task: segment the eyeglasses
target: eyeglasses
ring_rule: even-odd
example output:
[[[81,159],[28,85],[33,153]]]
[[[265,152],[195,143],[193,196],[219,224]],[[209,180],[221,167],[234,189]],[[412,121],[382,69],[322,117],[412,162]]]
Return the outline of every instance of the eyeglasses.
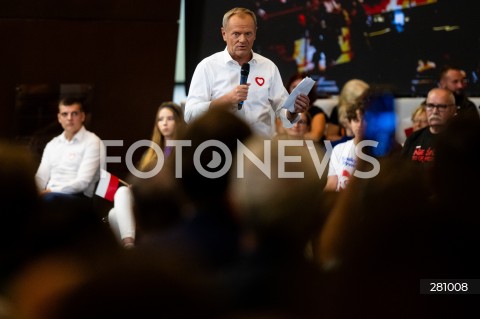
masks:
[[[454,104],[436,104],[428,103],[424,106],[426,106],[426,109],[431,111],[432,110],[436,108],[438,108],[438,110],[442,112],[446,110],[448,107],[456,105]]]
[[[80,112],[76,111],[72,111],[74,112],[64,112],[60,113],[61,117],[65,118],[69,117],[67,116],[70,115],[74,118],[78,116],[79,116]]]

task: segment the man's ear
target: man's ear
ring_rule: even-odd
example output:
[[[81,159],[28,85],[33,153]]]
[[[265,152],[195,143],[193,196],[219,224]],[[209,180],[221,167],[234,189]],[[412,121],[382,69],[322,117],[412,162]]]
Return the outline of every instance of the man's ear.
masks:
[[[224,28],[222,27],[221,26],[221,31],[222,37],[225,42],[227,41],[226,38],[226,32]]]

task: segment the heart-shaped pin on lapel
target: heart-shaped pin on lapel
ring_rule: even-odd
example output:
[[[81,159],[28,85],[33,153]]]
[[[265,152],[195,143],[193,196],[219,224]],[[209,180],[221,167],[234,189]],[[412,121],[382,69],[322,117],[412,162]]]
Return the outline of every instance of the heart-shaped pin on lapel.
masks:
[[[260,86],[263,86],[264,82],[265,84],[265,79],[261,77],[256,77],[255,79],[256,83]]]

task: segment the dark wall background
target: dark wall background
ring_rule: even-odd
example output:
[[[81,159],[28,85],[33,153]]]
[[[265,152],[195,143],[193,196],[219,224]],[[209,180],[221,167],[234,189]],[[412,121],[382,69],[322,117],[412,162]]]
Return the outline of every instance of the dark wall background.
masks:
[[[62,84],[86,83],[91,85],[91,98],[88,106],[89,116],[88,128],[105,140],[124,140],[124,146],[108,148],[108,156],[122,156],[122,164],[109,164],[108,169],[123,177],[126,173],[124,155],[131,144],[140,139],[149,139],[154,121],[156,109],[161,102],[172,99],[174,79],[180,0],[159,1],[153,0],[74,0],[70,1],[48,0],[37,1],[18,0],[7,3],[2,3],[0,9],[0,89],[0,137],[25,143],[27,138],[19,136],[22,123],[16,120],[15,104],[18,87],[22,84],[41,84],[48,87],[57,87]],[[141,156],[140,151],[135,153],[135,158]]]

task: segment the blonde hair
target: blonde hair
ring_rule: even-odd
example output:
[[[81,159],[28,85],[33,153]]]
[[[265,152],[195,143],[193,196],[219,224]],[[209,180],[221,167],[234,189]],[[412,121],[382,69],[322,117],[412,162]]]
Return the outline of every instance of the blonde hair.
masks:
[[[182,130],[185,124],[183,113],[183,111],[179,105],[171,101],[163,103],[159,106],[155,115],[155,118],[153,130],[151,138],[151,145],[145,152],[142,157],[140,161],[139,168],[140,171],[144,171],[152,162],[157,160],[157,154],[153,147],[154,144],[159,145],[163,152],[165,148],[165,139],[157,125],[159,112],[164,108],[168,108],[173,111],[176,127],[175,125],[175,129],[174,136],[178,136],[180,131]]]
[[[422,113],[426,113],[426,101],[424,101],[412,112],[411,119],[413,122],[415,118],[415,117],[420,114]]]
[[[222,23],[222,27],[225,29],[227,25],[229,20],[232,16],[237,14],[242,15],[247,15],[251,16],[254,22],[255,26],[256,29],[257,25],[257,20],[256,16],[254,12],[248,9],[239,7],[237,7],[230,10],[224,14]]]
[[[348,122],[347,117],[347,109],[354,105],[356,101],[365,91],[369,89],[370,86],[365,82],[361,80],[357,79],[351,79],[345,83],[341,91],[339,96],[338,111],[338,117],[339,121],[342,125],[346,122]]]

